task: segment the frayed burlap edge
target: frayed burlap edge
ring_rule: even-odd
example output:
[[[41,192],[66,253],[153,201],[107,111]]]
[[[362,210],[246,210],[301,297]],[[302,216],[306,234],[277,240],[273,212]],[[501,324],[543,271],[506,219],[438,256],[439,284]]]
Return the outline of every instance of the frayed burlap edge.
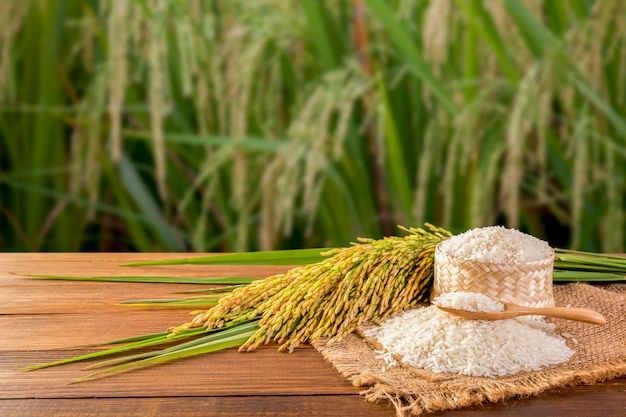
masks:
[[[436,375],[413,368],[406,367],[416,381],[423,381],[429,388],[416,392],[402,386],[392,379],[386,379],[383,372],[373,372],[359,361],[359,354],[373,357],[377,355],[365,339],[355,335],[351,335],[342,341],[328,345],[321,341],[313,345],[334,368],[355,386],[365,388],[359,392],[369,402],[389,401],[394,407],[398,416],[412,415],[417,416],[427,412],[434,412],[474,406],[489,402],[497,402],[513,398],[521,398],[534,396],[551,389],[580,385],[587,385],[626,375],[626,357],[591,365],[569,369],[561,369],[557,374],[549,370],[530,372],[516,376],[514,381],[497,378],[472,378],[471,386],[455,383],[455,380],[462,380],[456,375],[450,374]]]
[[[426,412],[432,412],[455,409],[477,405],[487,402],[496,402],[516,397],[530,397],[550,389],[578,385],[591,384],[626,375],[626,360],[609,363],[586,370],[573,370],[556,375],[546,376],[542,373],[532,373],[519,379],[514,383],[504,383],[497,379],[485,379],[478,384],[467,388],[464,392],[455,390],[448,392],[444,389],[423,393],[418,395],[403,391],[397,387],[388,385],[379,377],[373,373],[365,372],[354,362],[354,356],[345,344],[334,343],[330,345],[316,344],[316,348],[323,356],[327,360],[332,363],[339,373],[346,378],[356,387],[368,387],[359,393],[372,403],[387,400],[392,403],[396,410],[398,416],[411,415],[419,415]],[[354,339],[358,336],[349,336]]]

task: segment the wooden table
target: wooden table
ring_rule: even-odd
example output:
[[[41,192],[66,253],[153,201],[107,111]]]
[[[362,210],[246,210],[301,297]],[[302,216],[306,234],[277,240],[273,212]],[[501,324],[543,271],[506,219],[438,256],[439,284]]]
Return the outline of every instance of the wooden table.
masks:
[[[117,307],[112,304],[125,299],[167,297],[169,292],[198,287],[189,285],[41,281],[25,279],[11,273],[38,273],[76,275],[128,275],[130,269],[118,266],[121,262],[190,255],[186,254],[0,254],[0,413],[1,417],[48,416],[231,416],[395,416],[394,410],[388,404],[368,404],[357,395],[357,390],[345,380],[312,348],[304,347],[291,354],[280,354],[269,346],[247,355],[231,350],[83,384],[66,385],[82,373],[80,364],[25,373],[19,372],[18,367],[85,351],[71,347],[89,343],[162,330],[186,320],[189,313],[179,310],[149,311],[128,307]],[[607,417],[626,416],[626,378],[598,385],[560,390],[534,398],[438,414],[438,416],[598,416]],[[131,274],[206,276],[236,275],[262,277],[285,270],[285,267],[217,267],[177,266],[168,267],[133,268]]]

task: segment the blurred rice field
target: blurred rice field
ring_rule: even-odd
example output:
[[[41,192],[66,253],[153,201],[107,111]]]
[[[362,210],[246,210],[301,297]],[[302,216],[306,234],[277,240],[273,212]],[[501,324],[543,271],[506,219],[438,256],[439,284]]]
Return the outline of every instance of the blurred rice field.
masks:
[[[168,250],[214,251],[345,245],[357,236],[376,237],[397,232],[395,224],[414,225],[428,221],[459,232],[471,227],[496,223],[517,227],[563,247],[612,252],[625,249],[626,156],[626,2],[621,0],[187,0],[4,0],[0,2],[0,250]]]

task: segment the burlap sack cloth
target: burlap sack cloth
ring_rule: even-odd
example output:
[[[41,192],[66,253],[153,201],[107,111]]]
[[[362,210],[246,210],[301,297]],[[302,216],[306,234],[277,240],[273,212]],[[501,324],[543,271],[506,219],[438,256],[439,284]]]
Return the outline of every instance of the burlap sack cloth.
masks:
[[[478,405],[487,402],[495,402],[515,397],[523,397],[535,395],[550,389],[581,384],[590,384],[626,374],[626,285],[615,284],[601,287],[582,284],[555,285],[555,300],[557,306],[573,306],[593,309],[603,314],[609,322],[605,327],[557,319],[553,319],[558,332],[569,337],[568,344],[576,353],[568,362],[538,371],[528,372],[500,378],[471,377],[455,374],[439,374],[406,366],[390,368],[381,360],[376,358],[375,350],[367,341],[356,335],[351,335],[342,341],[327,345],[319,342],[315,347],[339,372],[356,386],[365,388],[361,393],[368,401],[375,402],[388,399],[395,407],[398,415],[414,415]]]

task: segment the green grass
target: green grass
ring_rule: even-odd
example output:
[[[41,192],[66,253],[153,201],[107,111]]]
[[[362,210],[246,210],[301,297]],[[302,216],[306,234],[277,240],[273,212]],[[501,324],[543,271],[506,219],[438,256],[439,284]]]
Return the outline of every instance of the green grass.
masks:
[[[218,285],[247,284],[253,282],[256,278],[246,277],[187,277],[165,276],[74,276],[56,275],[34,274],[14,274],[30,278],[44,280],[81,281],[104,282],[145,283],[187,284],[207,284]]]
[[[394,224],[419,224],[427,221],[459,232],[471,227],[497,223],[508,224],[549,240],[555,246],[591,251],[620,252],[626,247],[625,225],[626,183],[626,30],[623,25],[624,1],[517,0],[363,1],[364,14],[354,13],[359,1],[219,0],[208,2],[166,2],[163,10],[151,1],[78,0],[39,2],[7,0],[0,9],[0,92],[0,251],[37,250],[243,251],[281,248],[346,246],[354,236],[378,237],[394,231]],[[365,26],[366,43],[356,41],[352,31],[361,24]]]
[[[26,371],[31,371],[73,363],[109,357],[115,355],[124,354],[124,356],[97,362],[86,367],[85,370],[101,369],[74,381],[71,383],[79,383],[114,375],[186,358],[239,346],[256,331],[258,325],[255,321],[208,331],[204,328],[189,329],[174,335],[152,334],[126,339],[113,341],[105,344],[119,344],[119,346],[39,364],[29,365],[21,370]],[[165,348],[141,353],[126,353],[164,345],[171,345]]]

